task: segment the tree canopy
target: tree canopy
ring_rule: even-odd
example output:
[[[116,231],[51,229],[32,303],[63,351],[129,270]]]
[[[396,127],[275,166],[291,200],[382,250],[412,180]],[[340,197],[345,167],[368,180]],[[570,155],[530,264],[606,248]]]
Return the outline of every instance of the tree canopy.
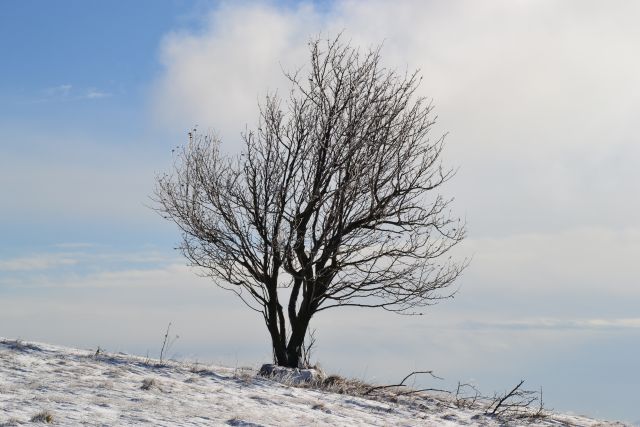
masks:
[[[172,172],[158,177],[156,195],[160,211],[179,226],[184,236],[180,248],[192,265],[199,267],[219,285],[236,293],[248,306],[262,314],[271,338],[276,363],[297,368],[301,363],[301,350],[311,317],[321,311],[344,306],[373,307],[410,314],[451,294],[446,288],[453,284],[466,264],[452,261],[447,252],[465,237],[464,223],[450,215],[451,200],[438,193],[439,187],[453,176],[453,170],[441,166],[444,136],[432,140],[428,134],[435,122],[431,103],[416,94],[421,78],[417,72],[400,74],[381,65],[380,48],[363,52],[337,40],[311,40],[309,68],[287,75],[292,87],[287,98],[272,93],[261,105],[258,127],[243,134],[244,151],[236,158],[222,155],[217,137],[192,131],[188,143],[178,152]]]

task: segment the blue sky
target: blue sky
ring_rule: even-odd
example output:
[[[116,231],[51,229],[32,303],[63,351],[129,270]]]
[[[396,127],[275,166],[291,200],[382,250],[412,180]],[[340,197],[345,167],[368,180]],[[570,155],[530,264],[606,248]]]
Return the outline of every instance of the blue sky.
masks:
[[[316,34],[345,34],[355,45],[370,46],[384,41],[383,58],[391,67],[420,69],[424,76],[423,94],[433,98],[438,116],[437,132],[449,132],[446,162],[461,169],[445,191],[456,198],[455,209],[468,220],[469,236],[459,255],[474,255],[455,299],[436,306],[420,319],[370,311],[345,310],[318,316],[318,360],[329,370],[377,381],[396,381],[412,368],[433,369],[450,382],[473,380],[486,393],[507,388],[523,378],[533,388],[543,387],[551,408],[633,421],[640,419],[634,399],[640,378],[636,365],[640,355],[640,238],[639,159],[640,60],[636,57],[640,38],[635,19],[640,8],[632,2],[547,1],[427,2],[217,2],[179,1],[77,2],[8,1],[0,3],[0,275],[0,335],[91,348],[157,354],[164,326],[171,320],[180,337],[173,346],[177,356],[235,364],[258,364],[270,358],[269,345],[261,320],[226,293],[188,269],[173,248],[179,240],[178,230],[150,209],[155,175],[171,166],[171,149],[183,142],[190,127],[217,131],[227,152],[238,152],[240,130],[255,125],[257,100],[273,89],[286,90],[280,70],[305,64],[307,39]]]
[[[149,134],[145,109],[150,79],[160,68],[156,58],[159,38],[180,20],[180,16],[192,7],[176,2],[115,2],[111,3],[74,1],[57,3],[25,2],[6,2],[0,8],[0,50],[4,54],[0,81],[3,162],[11,163],[12,174],[7,185],[11,202],[3,214],[2,231],[6,244],[2,251],[28,250],[65,241],[107,241],[111,238],[129,244],[136,241],[136,237],[122,238],[134,231],[128,223],[129,232],[117,237],[111,231],[116,224],[101,226],[83,213],[74,214],[74,209],[55,205],[68,204],[69,200],[33,201],[33,196],[43,196],[42,192],[55,192],[52,185],[43,181],[56,180],[56,171],[67,170],[71,175],[59,185],[67,184],[69,180],[82,180],[83,173],[80,169],[99,169],[105,154],[113,166],[130,158],[144,151],[159,152],[160,147],[144,134]]]

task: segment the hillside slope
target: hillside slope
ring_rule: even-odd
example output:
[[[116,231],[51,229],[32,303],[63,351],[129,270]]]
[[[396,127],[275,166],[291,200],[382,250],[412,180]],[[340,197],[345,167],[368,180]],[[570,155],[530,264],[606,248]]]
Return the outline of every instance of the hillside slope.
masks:
[[[499,426],[505,423],[469,409],[459,409],[445,398],[420,394],[396,401],[374,400],[321,390],[288,386],[257,376],[254,370],[225,368],[180,362],[166,362],[161,364],[156,361],[124,354],[106,354],[93,351],[70,349],[51,345],[0,339],[0,426],[19,425],[50,421],[53,425],[162,426],[199,426],[222,425],[247,426],[357,425],[390,426],[460,426]],[[565,415],[552,415],[536,422],[509,421],[507,425],[568,426],[622,426],[622,423],[605,423],[582,417]]]

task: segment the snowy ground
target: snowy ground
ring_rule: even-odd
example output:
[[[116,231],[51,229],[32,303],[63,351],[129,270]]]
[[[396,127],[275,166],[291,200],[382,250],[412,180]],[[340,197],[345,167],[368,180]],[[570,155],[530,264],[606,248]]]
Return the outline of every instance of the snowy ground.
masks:
[[[322,390],[289,386],[257,376],[255,370],[226,368],[181,362],[166,362],[160,365],[158,361],[122,354],[96,354],[96,350],[77,350],[42,344],[0,339],[0,426],[40,423],[50,421],[54,425],[93,425],[116,426],[143,425],[166,426],[200,426],[221,425],[244,426],[366,425],[381,426],[519,426],[621,426],[625,424],[603,422],[576,416],[553,414],[542,420],[531,421],[515,420],[504,421],[483,415],[478,409],[459,409],[448,398],[422,394],[391,400],[375,400]]]

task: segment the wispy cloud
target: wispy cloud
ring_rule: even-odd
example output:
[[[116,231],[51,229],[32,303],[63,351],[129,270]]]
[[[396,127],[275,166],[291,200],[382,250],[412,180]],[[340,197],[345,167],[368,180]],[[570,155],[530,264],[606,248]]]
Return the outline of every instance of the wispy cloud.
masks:
[[[42,96],[35,102],[47,102],[67,100],[96,100],[110,97],[114,94],[101,89],[93,87],[85,88],[87,89],[78,88],[71,84],[61,84],[56,86],[46,88],[41,92]]]
[[[50,98],[67,97],[70,93],[73,87],[71,84],[62,84],[57,86],[48,88],[43,91],[45,95]]]
[[[95,244],[83,242],[62,242],[64,243],[59,243],[54,245],[54,247],[62,249],[75,249],[90,248],[95,246]]]
[[[601,330],[624,329],[640,329],[640,318],[616,318],[608,319],[600,318],[582,319],[536,318],[532,319],[510,320],[504,321],[500,320],[496,321],[468,321],[461,324],[464,329],[496,329],[519,330]]]
[[[95,89],[91,89],[87,90],[85,95],[84,98],[87,99],[98,99],[110,97],[113,95],[111,93],[105,92]]]
[[[42,272],[46,272],[49,277],[55,276],[59,278],[60,269],[71,265],[75,267],[74,277],[84,276],[82,271],[90,272],[95,271],[107,272],[111,274],[141,270],[147,271],[160,266],[173,265],[176,261],[176,257],[165,254],[152,249],[139,251],[114,252],[104,248],[98,251],[92,250],[97,246],[87,243],[65,243],[54,246],[64,251],[59,252],[55,251],[31,254],[4,260],[0,260],[0,273],[4,273],[0,278],[7,283],[12,281],[12,273],[19,273],[17,278],[20,283],[34,279],[28,273],[36,273],[39,278]]]
[[[35,270],[40,271],[65,266],[74,265],[78,263],[78,260],[66,254],[39,254],[30,256],[20,257],[0,261],[0,272],[33,271]]]

